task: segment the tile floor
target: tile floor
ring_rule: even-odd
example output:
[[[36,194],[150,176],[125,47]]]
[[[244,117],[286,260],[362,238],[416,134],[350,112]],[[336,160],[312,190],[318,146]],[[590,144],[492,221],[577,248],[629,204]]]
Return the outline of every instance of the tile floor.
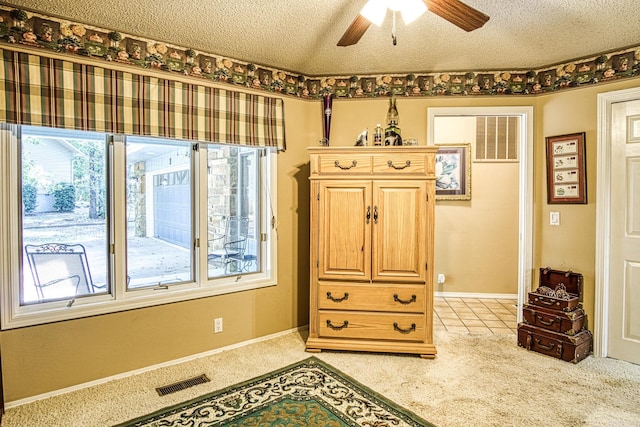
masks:
[[[516,299],[489,299],[467,298],[435,297],[434,302],[435,313],[434,318],[434,329],[459,332],[505,334],[513,335],[517,334]]]

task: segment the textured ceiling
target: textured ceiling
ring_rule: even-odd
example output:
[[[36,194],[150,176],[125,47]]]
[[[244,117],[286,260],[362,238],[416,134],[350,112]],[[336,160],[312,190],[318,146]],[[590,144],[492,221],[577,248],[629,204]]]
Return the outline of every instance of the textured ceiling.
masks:
[[[520,70],[533,69],[640,44],[640,11],[637,0],[537,0],[533,1],[467,0],[463,2],[491,16],[483,28],[468,33],[429,12],[407,27],[398,16],[397,45],[392,45],[390,12],[381,27],[371,26],[357,45],[337,48],[336,43],[367,0],[288,0],[284,1],[212,0],[104,0],[98,1],[74,0],[22,0],[2,2],[8,5],[143,37],[234,59],[296,72],[310,76],[480,70]]]

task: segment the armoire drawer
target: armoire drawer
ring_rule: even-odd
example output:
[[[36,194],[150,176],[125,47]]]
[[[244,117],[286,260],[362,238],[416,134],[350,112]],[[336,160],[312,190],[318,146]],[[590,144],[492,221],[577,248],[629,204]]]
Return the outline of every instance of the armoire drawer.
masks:
[[[424,313],[426,308],[424,285],[405,285],[365,284],[352,284],[325,282],[320,282],[318,286],[318,309],[340,310],[393,312],[416,313]]]
[[[331,311],[319,310],[319,336],[327,338],[338,338],[403,341],[423,341],[426,336],[424,315],[418,314],[392,313],[375,313],[344,311]]]
[[[371,164],[372,156],[365,154],[351,154],[347,155],[338,153],[326,153],[311,156],[311,162],[312,174],[327,175],[334,175],[371,174],[372,167]]]
[[[374,156],[373,161],[373,172],[376,174],[413,175],[424,175],[427,173],[426,168],[426,159],[424,154],[395,152],[391,152],[387,154]]]

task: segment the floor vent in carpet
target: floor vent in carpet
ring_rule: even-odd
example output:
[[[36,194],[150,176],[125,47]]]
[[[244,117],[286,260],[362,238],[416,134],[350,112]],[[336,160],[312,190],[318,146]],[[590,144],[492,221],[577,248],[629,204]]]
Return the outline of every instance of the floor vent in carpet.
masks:
[[[189,388],[193,386],[206,383],[210,381],[208,377],[204,374],[199,376],[181,381],[176,383],[161,387],[156,388],[157,393],[158,391],[159,396],[163,396],[179,391]]]

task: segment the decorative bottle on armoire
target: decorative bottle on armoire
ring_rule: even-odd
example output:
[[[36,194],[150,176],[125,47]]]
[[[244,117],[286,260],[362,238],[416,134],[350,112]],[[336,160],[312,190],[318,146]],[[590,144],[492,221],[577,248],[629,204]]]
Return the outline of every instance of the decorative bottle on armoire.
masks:
[[[398,111],[396,105],[396,98],[395,94],[390,97],[389,106],[387,114],[387,127],[385,130],[385,141],[384,145],[402,146],[401,130],[398,126],[399,120],[399,116]]]

